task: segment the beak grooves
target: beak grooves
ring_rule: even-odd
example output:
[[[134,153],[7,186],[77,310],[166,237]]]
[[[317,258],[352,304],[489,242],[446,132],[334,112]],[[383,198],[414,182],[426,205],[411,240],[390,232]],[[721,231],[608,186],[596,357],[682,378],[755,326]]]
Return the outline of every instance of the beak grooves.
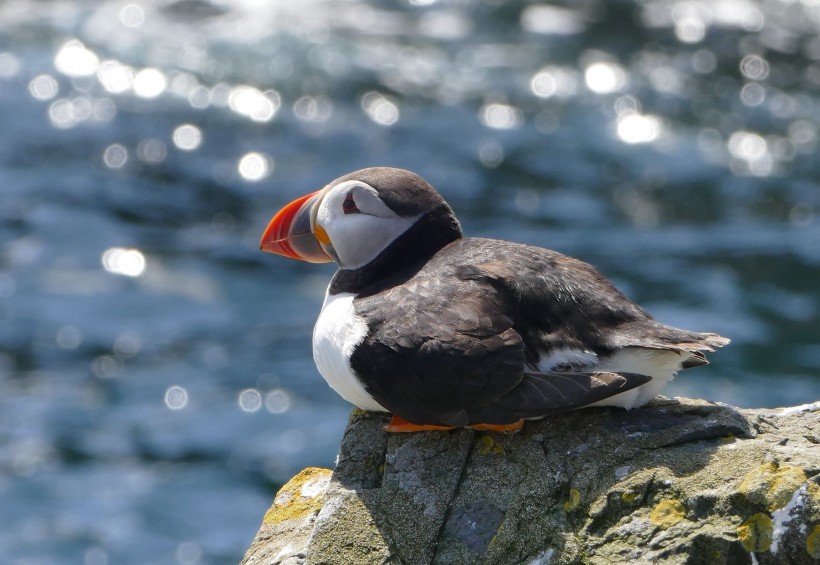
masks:
[[[322,249],[312,231],[311,218],[313,208],[321,199],[321,190],[296,199],[285,206],[273,217],[262,236],[259,247],[264,251],[314,263],[330,262],[332,260]]]

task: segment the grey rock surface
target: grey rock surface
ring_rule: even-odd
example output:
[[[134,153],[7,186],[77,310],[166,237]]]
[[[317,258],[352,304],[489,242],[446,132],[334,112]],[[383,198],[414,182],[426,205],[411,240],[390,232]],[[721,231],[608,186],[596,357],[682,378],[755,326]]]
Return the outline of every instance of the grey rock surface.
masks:
[[[629,411],[607,408],[586,409],[528,424],[516,435],[464,430],[391,435],[382,431],[388,416],[354,410],[346,430],[336,470],[306,469],[280,490],[242,564],[533,564],[752,564],[820,564],[820,402],[787,409],[740,409],[699,400],[659,398],[645,407]]]

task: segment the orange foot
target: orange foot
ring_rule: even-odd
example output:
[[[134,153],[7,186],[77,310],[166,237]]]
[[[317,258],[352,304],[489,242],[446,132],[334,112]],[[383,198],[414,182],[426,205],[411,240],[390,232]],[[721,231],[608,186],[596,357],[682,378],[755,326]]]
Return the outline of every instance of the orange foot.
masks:
[[[474,424],[466,427],[467,428],[480,431],[488,431],[509,434],[513,434],[523,429],[525,420],[521,419],[516,422],[509,424]]]
[[[425,424],[415,424],[404,419],[397,415],[393,415],[389,424],[385,426],[384,430],[393,433],[403,433],[423,431],[449,431],[457,428],[448,426]],[[524,425],[524,420],[523,419],[511,424],[474,424],[466,427],[469,429],[480,431],[489,431],[510,434],[516,433],[522,429]]]
[[[393,415],[389,424],[385,426],[384,430],[388,432],[397,433],[402,433],[424,431],[447,431],[457,429],[453,427],[436,425],[422,424],[415,424],[404,419],[397,415]]]

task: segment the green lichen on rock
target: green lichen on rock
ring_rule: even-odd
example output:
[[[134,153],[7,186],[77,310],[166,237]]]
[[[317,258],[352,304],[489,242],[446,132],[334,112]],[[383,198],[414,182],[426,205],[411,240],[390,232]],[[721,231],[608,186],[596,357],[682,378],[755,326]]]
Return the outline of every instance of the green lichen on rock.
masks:
[[[481,455],[487,455],[493,453],[498,454],[503,452],[503,447],[496,443],[493,437],[493,434],[484,434],[479,437],[478,441],[477,452]]]
[[[639,492],[624,491],[621,495],[621,499],[627,504],[631,504],[637,500],[640,496]]]
[[[387,435],[382,429],[388,417],[354,410],[344,437],[337,466],[322,499],[320,512],[287,511],[302,518],[265,523],[248,555],[262,555],[253,548],[277,543],[284,556],[266,562],[247,558],[245,563],[320,564],[386,564],[535,563],[557,565],[607,565],[620,563],[697,564],[751,563],[752,553],[760,565],[817,563],[820,552],[820,490],[813,475],[820,469],[820,451],[809,438],[820,434],[820,407],[796,410],[742,410],[698,400],[656,400],[649,406],[627,412],[615,409],[586,409],[527,424],[519,434],[507,435],[464,430]],[[301,538],[288,537],[286,526],[299,523],[305,529]],[[293,487],[282,487],[292,497],[306,482],[297,475]]]
[[[563,504],[562,506],[565,511],[571,511],[578,507],[580,502],[581,496],[580,492],[576,489],[572,488],[569,491],[567,500]]]

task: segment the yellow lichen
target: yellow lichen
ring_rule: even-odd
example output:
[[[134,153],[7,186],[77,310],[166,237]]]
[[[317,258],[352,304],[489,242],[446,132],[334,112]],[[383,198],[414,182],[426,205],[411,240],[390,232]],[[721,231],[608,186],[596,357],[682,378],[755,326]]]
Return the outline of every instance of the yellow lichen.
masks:
[[[752,471],[745,476],[738,488],[739,492],[747,496],[749,500],[757,504],[765,505],[769,511],[774,511],[783,507],[790,501],[794,493],[807,479],[805,472],[800,467],[785,465],[779,465],[774,462],[767,462]]]
[[[816,505],[820,506],[820,487],[815,482],[809,481],[807,484],[807,492],[809,496],[813,501]]]
[[[806,543],[806,547],[807,551],[812,558],[816,559],[820,559],[820,525],[814,527],[807,537]]]
[[[501,453],[504,451],[502,446],[496,444],[492,436],[488,434],[482,435],[479,439],[480,446],[478,446],[478,453],[481,455],[486,455],[490,453]]]
[[[630,504],[634,502],[640,495],[640,493],[636,492],[632,492],[626,491],[622,493],[621,497],[623,501]]]
[[[737,528],[737,536],[744,548],[750,552],[763,552],[768,550],[772,542],[773,524],[771,519],[766,513],[758,513],[751,516]]]
[[[274,524],[287,520],[301,518],[320,509],[326,488],[329,482],[332,471],[320,468],[306,468],[295,476],[278,491],[273,504],[264,516],[263,523]]]
[[[571,488],[568,494],[568,498],[563,504],[563,509],[568,512],[574,510],[580,503],[581,495],[579,491],[575,488]]]
[[[669,528],[681,521],[684,517],[685,513],[685,508],[680,501],[672,499],[673,500],[663,500],[654,507],[650,515],[650,522],[657,527],[664,529]]]

